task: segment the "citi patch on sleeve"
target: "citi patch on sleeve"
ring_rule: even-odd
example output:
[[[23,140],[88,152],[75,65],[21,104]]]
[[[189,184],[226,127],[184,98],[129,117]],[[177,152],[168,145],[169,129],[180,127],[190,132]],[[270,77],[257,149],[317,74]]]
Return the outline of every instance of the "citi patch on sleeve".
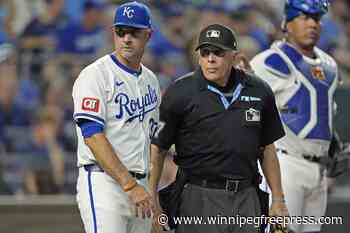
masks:
[[[82,104],[82,110],[89,111],[98,112],[99,110],[99,106],[100,102],[99,99],[96,98],[86,97],[84,99],[83,97]]]

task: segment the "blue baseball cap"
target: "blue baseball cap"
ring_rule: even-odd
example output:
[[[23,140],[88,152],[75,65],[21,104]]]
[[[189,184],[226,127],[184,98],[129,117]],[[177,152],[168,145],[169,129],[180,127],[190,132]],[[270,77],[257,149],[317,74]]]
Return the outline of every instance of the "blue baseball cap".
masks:
[[[135,2],[131,2],[123,4],[118,7],[117,8],[115,14],[113,26],[128,26],[132,27],[145,29],[150,28],[152,28],[151,21],[151,16],[149,8],[145,5],[141,3],[134,1]]]
[[[285,13],[286,21],[288,22],[302,14],[311,15],[315,15],[322,16],[328,12],[328,9],[330,4],[328,0],[287,0],[285,6]]]

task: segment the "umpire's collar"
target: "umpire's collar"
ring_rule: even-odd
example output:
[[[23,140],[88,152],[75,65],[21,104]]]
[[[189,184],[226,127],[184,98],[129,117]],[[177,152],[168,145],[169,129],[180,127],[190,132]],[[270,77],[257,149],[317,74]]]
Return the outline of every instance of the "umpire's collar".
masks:
[[[237,69],[233,67],[231,71],[230,78],[236,79],[243,87],[244,88],[248,86],[252,86],[254,84],[251,82],[251,78],[250,75],[247,75],[246,72],[240,69]],[[201,67],[197,67],[197,68],[194,73],[194,78],[195,76],[198,81],[199,88],[202,92],[202,90],[207,90],[208,84],[207,80],[206,80],[202,71]]]

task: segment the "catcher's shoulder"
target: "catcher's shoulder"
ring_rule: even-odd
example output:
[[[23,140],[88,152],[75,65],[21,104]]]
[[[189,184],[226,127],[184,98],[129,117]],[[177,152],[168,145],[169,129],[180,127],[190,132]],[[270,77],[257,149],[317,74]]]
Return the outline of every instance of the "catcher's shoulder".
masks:
[[[253,70],[259,73],[266,71],[281,78],[286,78],[290,76],[291,74],[291,69],[288,64],[283,57],[283,56],[276,51],[272,49],[268,49],[260,53],[254,57],[250,63],[251,66]]]
[[[337,64],[335,59],[330,55],[321,49],[317,47],[315,47],[315,49],[318,55],[322,62],[323,63],[327,64],[328,65],[332,68],[335,69],[337,69]]]

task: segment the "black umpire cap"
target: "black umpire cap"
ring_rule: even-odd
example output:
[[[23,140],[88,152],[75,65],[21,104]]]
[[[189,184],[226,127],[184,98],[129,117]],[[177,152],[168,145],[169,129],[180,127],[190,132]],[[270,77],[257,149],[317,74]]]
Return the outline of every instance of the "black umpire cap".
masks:
[[[203,29],[200,33],[199,37],[198,44],[195,50],[197,50],[201,47],[207,45],[211,45],[215,46],[224,50],[232,50],[236,51],[238,50],[237,46],[237,42],[235,34],[231,29],[223,25],[219,24],[212,24]]]

